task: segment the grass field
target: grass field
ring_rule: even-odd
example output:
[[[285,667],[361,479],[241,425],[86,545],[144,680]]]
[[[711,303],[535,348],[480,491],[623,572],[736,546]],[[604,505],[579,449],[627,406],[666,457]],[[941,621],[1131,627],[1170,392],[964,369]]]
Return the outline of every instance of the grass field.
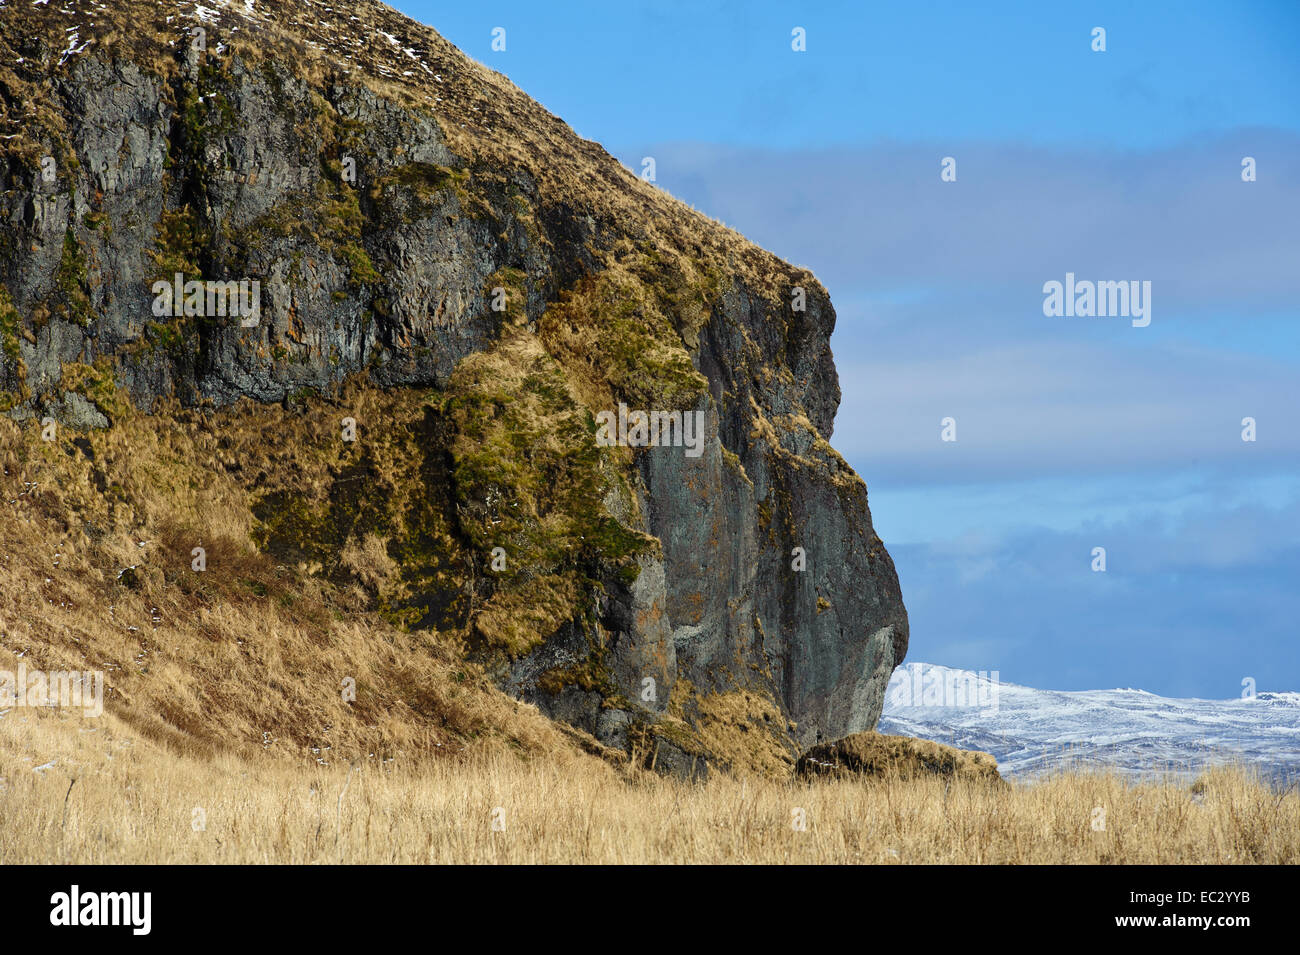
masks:
[[[196,758],[173,755],[107,716],[92,719],[64,712],[12,709],[0,721],[0,864],[47,863],[1292,863],[1300,861],[1300,794],[1275,792],[1238,770],[1215,770],[1192,784],[1129,784],[1114,775],[1064,774],[1032,784],[1001,786],[941,779],[795,782],[715,776],[706,783],[689,783],[621,769],[581,753],[522,759],[505,749],[411,762],[368,760],[362,766],[308,765],[281,759]]]
[[[1215,771],[1198,781],[1134,785],[1118,777],[1080,773],[1007,786],[935,778],[795,781],[789,764],[745,756],[756,734],[729,723],[734,745],[714,745],[737,770],[694,784],[627,766],[626,757],[508,697],[444,635],[403,631],[376,613],[356,584],[269,559],[249,543],[255,519],[237,474],[221,466],[222,454],[243,461],[243,473],[290,474],[307,485],[322,466],[305,435],[325,427],[329,410],[318,405],[302,416],[240,405],[219,417],[175,412],[183,427],[159,430],[145,417],[125,412],[113,430],[88,434],[81,445],[42,442],[4,418],[0,424],[0,669],[95,670],[105,676],[104,714],[0,705],[0,864],[43,863],[722,862],[873,863],[1294,863],[1300,860],[1300,793],[1279,793],[1238,770]],[[189,558],[196,541],[208,550],[207,570],[194,573]],[[349,557],[363,573],[382,571],[381,562],[362,554]],[[357,700],[346,703],[339,688],[349,676],[356,680]]]

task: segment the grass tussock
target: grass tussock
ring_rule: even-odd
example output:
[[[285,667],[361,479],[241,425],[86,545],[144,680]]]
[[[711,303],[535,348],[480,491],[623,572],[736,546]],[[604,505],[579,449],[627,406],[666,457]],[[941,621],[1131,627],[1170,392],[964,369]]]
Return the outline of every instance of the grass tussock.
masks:
[[[1225,769],[1206,774],[1192,787],[1174,782],[1134,784],[1110,775],[1065,774],[1030,785],[994,786],[971,780],[938,778],[788,781],[715,777],[702,784],[616,771],[600,761],[573,757],[524,761],[502,749],[448,760],[364,759],[352,766],[338,761],[327,767],[226,755],[209,760],[180,757],[132,734],[112,716],[91,719],[64,712],[13,709],[0,722],[0,863],[711,863],[901,864],[916,863],[1294,863],[1300,860],[1300,794],[1274,792],[1242,770]],[[793,827],[801,814],[807,829]]]

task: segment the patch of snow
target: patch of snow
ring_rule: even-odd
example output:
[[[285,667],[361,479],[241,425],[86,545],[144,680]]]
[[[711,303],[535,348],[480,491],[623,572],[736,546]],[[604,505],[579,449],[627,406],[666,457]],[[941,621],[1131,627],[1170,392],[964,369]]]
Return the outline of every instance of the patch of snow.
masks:
[[[93,39],[89,39],[77,47],[76,43],[79,37],[78,32],[74,29],[69,39],[68,47],[63,51],[58,65],[61,66],[72,56],[83,52]]]
[[[1004,775],[1030,778],[1069,766],[1108,769],[1133,777],[1169,772],[1189,778],[1208,766],[1235,761],[1259,770],[1262,775],[1284,783],[1300,781],[1300,692],[1260,692],[1252,699],[1207,700],[1166,698],[1138,689],[1075,691],[1038,690],[992,679],[989,675],[922,663],[908,663],[896,669],[888,685],[879,732],[911,736],[994,754]],[[949,688],[966,687],[964,694]]]

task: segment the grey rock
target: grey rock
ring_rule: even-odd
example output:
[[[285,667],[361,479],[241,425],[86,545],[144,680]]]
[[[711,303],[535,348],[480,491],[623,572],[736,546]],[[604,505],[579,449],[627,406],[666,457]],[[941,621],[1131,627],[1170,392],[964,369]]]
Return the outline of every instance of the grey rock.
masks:
[[[455,184],[467,163],[452,151],[430,112],[384,99],[359,83],[332,82],[318,89],[281,65],[253,66],[234,55],[217,81],[187,58],[172,90],[159,74],[90,50],[75,59],[54,94],[77,160],[51,185],[15,155],[0,152],[0,278],[24,322],[18,347],[29,395],[9,414],[21,419],[47,407],[72,428],[106,427],[110,421],[89,400],[59,389],[63,364],[109,358],[117,381],[140,409],[171,395],[186,403],[281,402],[304,389],[329,393],[358,373],[380,387],[441,386],[460,359],[492,344],[502,321],[488,306],[488,278],[505,267],[524,275],[527,318],[535,323],[562,291],[598,266],[590,249],[644,236],[644,224],[611,221],[597,210],[546,200],[523,168],[479,169],[472,197]],[[865,485],[827,444],[841,393],[829,345],[836,315],[825,292],[810,276],[805,313],[765,300],[734,274],[698,332],[683,338],[697,368],[708,379],[706,446],[698,459],[670,446],[637,451],[635,479],[645,531],[662,542],[662,559],[645,559],[634,583],[611,579],[596,617],[580,616],[531,654],[499,668],[501,686],[603,739],[627,741],[628,721],[662,717],[678,680],[687,679],[699,694],[751,687],[778,701],[802,746],[874,728],[890,674],[906,653],[909,629],[894,567],[872,526]],[[204,322],[178,345],[160,345],[151,332],[156,243],[163,214],[189,208],[203,234],[194,252],[205,279],[251,278],[261,282],[260,324],[242,329],[237,320]],[[70,241],[84,258],[89,322],[48,308],[70,298],[63,262]],[[545,673],[589,661],[597,654],[609,685],[550,692],[542,686]],[[357,209],[363,229],[352,238],[334,220],[314,221],[322,193]],[[700,759],[661,738],[657,759],[672,772],[693,778],[706,772]],[[341,188],[325,166],[346,151],[357,161],[358,182]],[[441,170],[426,190],[386,181],[399,170]],[[202,90],[189,132],[168,103]],[[0,390],[18,391],[19,367],[0,354]],[[378,279],[356,279],[361,255],[372,263]],[[792,568],[793,549],[803,548],[805,569]],[[325,114],[347,123],[331,135]]]

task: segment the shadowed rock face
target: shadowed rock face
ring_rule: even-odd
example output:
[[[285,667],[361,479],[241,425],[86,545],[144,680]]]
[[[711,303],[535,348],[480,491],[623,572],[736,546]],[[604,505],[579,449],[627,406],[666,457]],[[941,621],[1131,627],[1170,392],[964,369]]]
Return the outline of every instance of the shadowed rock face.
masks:
[[[769,317],[737,288],[713,317],[702,338],[699,366],[710,381],[709,424],[717,439],[699,459],[657,454],[641,457],[641,472],[648,490],[649,531],[662,541],[668,567],[667,610],[673,626],[679,668],[698,686],[707,686],[735,660],[762,661],[802,745],[875,727],[890,673],[906,652],[908,628],[894,567],[871,524],[865,485],[825,443],[840,393],[827,341],[835,315],[823,295],[810,301],[807,332],[793,356],[795,385],[758,398],[751,378],[728,357],[742,352],[745,330],[760,342]],[[772,342],[760,362],[781,363],[780,343]],[[793,569],[802,548],[804,570]],[[755,410],[764,405],[772,409],[768,417]]]
[[[865,485],[827,443],[840,395],[829,343],[836,315],[818,281],[646,186],[501,79],[466,60],[433,33],[373,3],[359,9],[425,57],[415,102],[379,90],[356,70],[301,70],[290,56],[260,57],[233,40],[223,57],[160,49],[154,62],[134,48],[93,47],[60,66],[47,13],[1,12],[6,62],[25,49],[26,71],[0,73],[6,102],[40,90],[48,109],[11,138],[0,155],[0,389],[4,408],[19,421],[51,415],[74,427],[106,427],[108,410],[64,386],[65,365],[96,365],[139,408],[171,395],[186,403],[281,402],[310,390],[328,395],[356,377],[382,388],[447,389],[460,360],[530,335],[567,377],[571,401],[591,414],[648,395],[687,394],[706,422],[706,442],[698,458],[677,447],[638,448],[611,456],[630,494],[603,502],[619,526],[657,538],[660,546],[638,554],[632,573],[600,563],[568,621],[524,651],[483,655],[505,686],[557,716],[622,746],[649,740],[661,766],[692,773],[699,760],[744,761],[707,732],[710,720],[745,734],[747,718],[787,750],[875,727],[889,675],[907,650],[908,625],[893,564],[872,527]],[[261,313],[254,329],[229,319],[155,316],[152,282],[180,271],[188,278],[259,280]],[[775,703],[786,726],[758,714],[721,718],[709,703],[739,692]],[[569,296],[636,261],[635,277],[615,302]],[[662,365],[681,354],[702,383],[696,391],[666,388]],[[463,488],[444,486],[429,494],[474,509]],[[235,14],[223,13],[208,29],[212,45]],[[454,469],[445,468],[410,478],[454,482]],[[644,329],[631,348],[607,330]],[[495,287],[513,296],[509,311],[492,309]],[[420,623],[452,631],[466,621],[429,619]],[[42,177],[43,157],[56,157],[53,182]],[[262,0],[257,16],[273,18],[281,6]],[[562,301],[571,302],[565,321],[547,321]],[[345,156],[355,161],[356,182],[346,179]],[[535,138],[505,142],[516,127]],[[610,326],[605,309],[628,322]],[[566,164],[588,175],[557,174]]]

